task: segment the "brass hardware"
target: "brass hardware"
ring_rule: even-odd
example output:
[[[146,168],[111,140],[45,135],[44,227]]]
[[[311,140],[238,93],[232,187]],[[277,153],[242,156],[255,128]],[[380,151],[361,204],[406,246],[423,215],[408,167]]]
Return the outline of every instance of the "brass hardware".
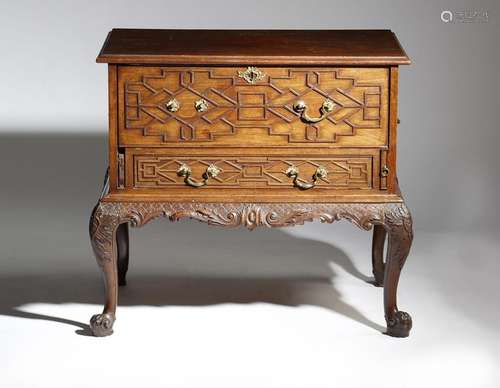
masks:
[[[315,172],[312,177],[312,182],[306,182],[299,180],[298,176],[299,174],[299,170],[297,166],[292,165],[284,172],[288,177],[293,178],[293,184],[300,189],[305,190],[315,187],[316,183],[319,179],[326,178],[328,173],[327,169],[322,166],[318,166]]]
[[[326,99],[321,106],[320,111],[321,116],[314,118],[309,116],[306,111],[307,107],[306,103],[302,100],[296,101],[293,105],[293,110],[298,113],[299,113],[302,120],[307,123],[316,123],[321,121],[327,117],[329,113],[333,111],[335,104],[331,99]]]
[[[381,175],[382,177],[386,177],[388,176],[390,171],[388,166],[386,165],[384,165],[381,170]]]
[[[380,178],[381,176],[380,183],[380,189],[383,190],[387,190],[387,179],[388,181],[387,176],[384,172],[384,166],[387,167],[387,157],[388,151],[386,150],[381,150],[380,157]],[[387,175],[388,173],[389,172],[387,169]]]
[[[174,99],[169,100],[165,105],[166,109],[170,112],[175,112],[179,110],[180,106],[179,102],[174,98]]]
[[[202,175],[203,181],[199,182],[191,178],[192,170],[188,165],[183,163],[177,171],[178,176],[184,177],[184,181],[188,186],[195,187],[201,187],[207,185],[209,179],[216,177],[223,171],[214,164],[210,164]]]
[[[208,110],[209,106],[207,101],[204,99],[199,99],[201,100],[197,100],[194,104],[196,111],[201,112]]]
[[[267,75],[256,67],[250,66],[244,71],[238,71],[238,76],[241,78],[245,79],[248,83],[253,84],[261,80]]]

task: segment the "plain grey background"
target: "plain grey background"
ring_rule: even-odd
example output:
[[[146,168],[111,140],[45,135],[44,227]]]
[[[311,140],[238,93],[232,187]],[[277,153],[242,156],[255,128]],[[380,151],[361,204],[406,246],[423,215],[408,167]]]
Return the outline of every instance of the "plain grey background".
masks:
[[[385,387],[390,383],[412,388],[424,386],[497,387],[500,376],[498,323],[500,319],[498,276],[500,270],[498,228],[500,180],[499,131],[499,1],[337,1],[179,0],[63,1],[5,0],[0,3],[0,369],[2,387],[67,387],[69,381],[82,387],[108,386],[233,387]],[[377,28],[394,30],[414,64],[400,68],[398,176],[414,219],[416,239],[402,275],[398,295],[398,306],[411,314],[415,325],[409,338],[402,340],[380,335],[384,328],[382,289],[371,286],[370,235],[345,222],[334,225],[309,224],[287,229],[225,230],[191,222],[155,222],[132,232],[129,284],[121,289],[114,335],[105,339],[89,337],[88,318],[102,309],[103,285],[91,251],[87,231],[89,215],[97,200],[106,166],[107,94],[107,67],[94,61],[108,31],[114,27],[161,28]],[[488,23],[445,23],[439,19],[442,11],[488,11]]]
[[[416,229],[437,230],[465,230],[497,226],[499,211],[495,203],[500,190],[499,157],[500,134],[498,123],[500,79],[497,72],[500,66],[498,40],[500,36],[497,1],[276,1],[150,1],[25,1],[3,2],[0,10],[2,91],[0,105],[0,132],[13,134],[54,132],[66,135],[104,135],[107,129],[106,90],[106,66],[96,64],[94,60],[108,31],[114,27],[175,28],[379,28],[394,30],[413,62],[412,66],[402,66],[400,74],[399,180],[414,216]],[[73,162],[59,158],[53,144],[42,143],[45,148],[17,154],[17,158],[0,157],[3,180],[2,203],[9,202],[9,209],[13,206],[9,180],[16,173],[10,165],[29,164],[31,169],[36,168],[35,153],[40,152],[47,158],[54,157],[53,164]],[[471,10],[488,10],[488,23],[445,23],[439,18],[443,10],[456,11]],[[89,158],[102,158],[101,148],[81,156],[78,174],[93,175],[97,169],[87,164]],[[70,180],[70,170],[50,186],[55,190]],[[16,190],[32,190],[33,197],[40,188],[25,179],[25,186]],[[31,140],[29,147],[36,146],[35,136],[27,135],[25,145]],[[105,162],[100,163],[99,173],[104,170]]]

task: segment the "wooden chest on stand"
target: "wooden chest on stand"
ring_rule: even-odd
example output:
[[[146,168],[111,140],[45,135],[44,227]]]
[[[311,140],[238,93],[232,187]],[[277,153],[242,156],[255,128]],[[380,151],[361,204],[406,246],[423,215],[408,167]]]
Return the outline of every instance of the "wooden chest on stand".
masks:
[[[412,241],[411,217],[399,191],[396,170],[398,65],[411,63],[393,33],[387,30],[287,30],[149,30],[115,29],[110,32],[96,62],[108,63],[109,113],[109,167],[105,189],[91,217],[90,234],[97,260],[105,275],[106,299],[104,312],[91,318],[92,332],[98,336],[110,335],[114,324],[119,283],[124,285],[128,262],[128,225],[141,226],[157,216],[165,216],[172,220],[188,217],[216,225],[232,227],[289,226],[318,219],[326,223],[345,218],[361,228],[374,230],[372,259],[375,283],[384,287],[384,303],[388,335],[406,337],[411,329],[411,317],[396,307],[397,282]],[[386,235],[388,239],[387,258],[383,258]]]

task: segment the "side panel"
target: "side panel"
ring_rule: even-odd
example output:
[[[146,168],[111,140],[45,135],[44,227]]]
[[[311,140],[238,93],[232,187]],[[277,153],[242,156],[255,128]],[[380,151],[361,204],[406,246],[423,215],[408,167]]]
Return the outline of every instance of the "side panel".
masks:
[[[118,97],[117,84],[118,76],[117,72],[118,66],[109,64],[108,67],[108,105],[109,131],[108,144],[109,180],[110,192],[116,192],[118,185],[118,121],[117,117],[118,103]]]
[[[398,66],[390,67],[390,96],[389,119],[389,149],[387,153],[387,161],[386,161],[388,169],[387,178],[387,188],[389,193],[395,193],[397,189],[396,178],[397,180],[397,173],[396,169],[397,163],[397,138],[398,116]]]

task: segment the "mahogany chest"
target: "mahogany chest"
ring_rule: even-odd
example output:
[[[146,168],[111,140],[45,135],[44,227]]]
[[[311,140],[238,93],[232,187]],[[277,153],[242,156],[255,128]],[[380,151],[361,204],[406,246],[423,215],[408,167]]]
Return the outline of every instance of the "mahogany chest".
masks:
[[[104,191],[92,215],[90,233],[97,260],[105,275],[106,301],[104,312],[91,318],[91,329],[96,336],[110,335],[114,324],[119,283],[124,285],[128,262],[128,224],[139,226],[160,215],[174,220],[188,217],[219,226],[289,226],[317,219],[327,223],[344,218],[365,229],[374,229],[372,262],[376,285],[384,286],[384,299],[387,333],[394,336],[407,336],[411,327],[411,317],[396,307],[396,292],[399,275],[411,245],[412,235],[411,217],[399,191],[396,174],[398,66],[411,63],[393,33],[387,30],[149,30],[115,29],[110,32],[96,61],[108,64],[109,116],[109,170]],[[389,241],[386,260],[383,255],[386,236]]]

